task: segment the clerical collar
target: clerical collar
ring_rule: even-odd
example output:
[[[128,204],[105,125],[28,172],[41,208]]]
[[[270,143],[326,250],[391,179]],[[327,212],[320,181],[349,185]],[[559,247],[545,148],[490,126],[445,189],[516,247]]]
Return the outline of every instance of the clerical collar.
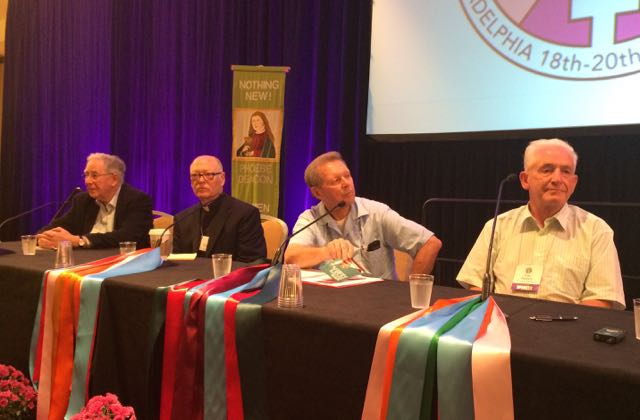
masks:
[[[201,204],[201,209],[205,212],[211,212],[211,211],[215,212],[218,208],[220,205],[224,192],[222,192],[219,196],[212,201],[209,202],[205,204]]]

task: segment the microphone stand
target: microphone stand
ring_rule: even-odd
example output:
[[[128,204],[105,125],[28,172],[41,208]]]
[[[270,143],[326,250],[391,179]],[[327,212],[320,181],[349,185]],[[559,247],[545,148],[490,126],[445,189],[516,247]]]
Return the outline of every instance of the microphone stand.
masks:
[[[14,216],[10,217],[6,219],[2,222],[0,224],[0,231],[4,225],[12,221],[20,218],[23,216],[27,215],[36,211],[44,208],[56,203],[56,201],[52,201],[47,203],[31,209]]]
[[[83,190],[80,187],[76,187],[65,200],[62,204],[58,209],[51,219],[49,223],[50,225],[57,218],[58,218],[64,209],[70,202],[75,196],[77,194]]]
[[[483,278],[481,300],[485,301],[488,297],[494,293],[495,283],[495,276],[493,275],[492,264],[491,266],[493,244],[499,210],[501,202],[503,188],[506,183],[516,178],[516,173],[511,173],[501,181],[499,185],[491,232],[485,272]]]
[[[273,258],[272,262],[272,266],[276,265],[277,263],[282,262],[286,249],[291,238],[303,231],[324,218],[329,215],[333,213],[336,209],[345,207],[346,204],[345,201],[341,201],[332,208],[320,216],[287,237],[276,251]]]

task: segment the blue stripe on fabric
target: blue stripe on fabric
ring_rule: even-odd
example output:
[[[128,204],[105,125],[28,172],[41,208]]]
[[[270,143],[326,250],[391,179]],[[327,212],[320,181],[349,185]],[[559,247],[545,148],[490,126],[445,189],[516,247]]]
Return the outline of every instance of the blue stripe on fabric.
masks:
[[[210,296],[207,300],[205,313],[204,368],[204,419],[226,419],[227,415],[226,402],[226,379],[224,333],[224,305],[227,299],[234,294],[255,287],[256,283],[261,285],[269,272],[269,267],[257,273],[252,280],[245,284],[224,292]]]
[[[438,349],[437,378],[440,420],[455,420],[474,419],[473,389],[471,371],[471,357],[472,347],[487,310],[488,301],[484,301],[472,311],[452,329],[440,337]]]
[[[418,318],[405,327],[402,332],[397,347],[390,393],[387,418],[391,419],[408,418],[418,418],[421,406],[423,385],[425,380],[424,374],[428,357],[429,345],[437,331],[454,315],[463,307],[467,305],[469,301],[462,301],[447,306]]]
[[[86,381],[89,368],[89,359],[95,333],[96,320],[98,315],[97,310],[102,283],[104,279],[123,275],[152,271],[162,264],[159,247],[148,252],[137,255],[129,260],[101,272],[82,277],[80,293],[80,305],[78,319],[78,325],[75,346],[71,393],[67,412],[65,417],[69,417],[79,412],[85,404],[87,394]]]

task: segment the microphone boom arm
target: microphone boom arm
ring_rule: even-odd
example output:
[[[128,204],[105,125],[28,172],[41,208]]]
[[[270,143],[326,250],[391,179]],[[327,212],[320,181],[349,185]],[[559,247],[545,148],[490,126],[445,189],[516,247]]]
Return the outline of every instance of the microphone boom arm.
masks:
[[[485,301],[488,297],[494,293],[495,283],[495,279],[491,265],[492,257],[493,244],[497,221],[501,200],[504,185],[508,182],[516,178],[516,174],[511,173],[500,182],[498,192],[494,214],[489,245],[485,272],[483,278],[481,300]]]
[[[321,220],[327,216],[331,214],[338,208],[342,208],[346,205],[345,201],[341,201],[332,208],[323,214],[319,217],[313,220],[295,232],[288,236],[278,248],[275,253],[272,262],[272,266],[280,262],[284,259],[284,254],[291,238]]]

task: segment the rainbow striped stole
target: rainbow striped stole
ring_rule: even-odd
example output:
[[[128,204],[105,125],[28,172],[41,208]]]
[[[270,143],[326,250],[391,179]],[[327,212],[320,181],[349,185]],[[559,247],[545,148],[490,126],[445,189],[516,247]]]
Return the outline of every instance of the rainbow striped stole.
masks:
[[[39,393],[37,415],[39,419],[60,419],[79,412],[86,402],[92,353],[95,338],[100,290],[103,280],[107,278],[153,270],[161,264],[159,250],[143,249],[127,255],[119,255],[76,266],[66,270],[50,270],[45,273],[32,334],[30,354],[30,371],[33,381],[37,384]]]
[[[194,419],[232,418],[265,418],[265,374],[261,319],[261,306],[277,297],[281,266],[258,265],[239,269],[222,278],[183,284],[169,291],[167,305],[160,416],[160,420],[185,418]]]
[[[408,315],[383,326],[379,332],[369,378],[362,418],[368,419],[513,419],[513,405],[510,363],[510,339],[505,317],[491,297],[483,302],[477,296],[437,301],[432,307]]]

